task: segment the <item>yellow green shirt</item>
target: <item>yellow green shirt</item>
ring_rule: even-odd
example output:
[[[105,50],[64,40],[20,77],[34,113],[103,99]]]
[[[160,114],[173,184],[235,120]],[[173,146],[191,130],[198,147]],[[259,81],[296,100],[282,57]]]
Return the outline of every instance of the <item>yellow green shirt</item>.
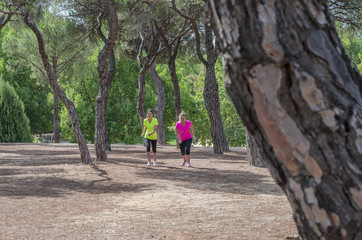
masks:
[[[147,138],[151,140],[156,140],[157,138],[157,132],[154,132],[152,135],[148,136],[148,133],[150,133],[154,131],[154,128],[157,124],[158,126],[158,120],[156,118],[152,117],[152,119],[151,124],[148,120],[148,118],[144,119],[144,128],[146,127],[145,139],[146,138]]]

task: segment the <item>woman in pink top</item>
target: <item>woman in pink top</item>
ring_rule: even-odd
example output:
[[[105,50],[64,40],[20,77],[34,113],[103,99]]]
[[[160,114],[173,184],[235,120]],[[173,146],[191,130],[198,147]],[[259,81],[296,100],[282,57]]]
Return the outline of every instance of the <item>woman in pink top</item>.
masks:
[[[194,139],[194,129],[191,121],[187,121],[186,118],[186,113],[182,112],[179,117],[180,121],[176,123],[175,130],[175,132],[177,140],[180,144],[180,148],[183,160],[183,161],[180,166],[184,166],[186,162],[188,167],[191,167],[190,160],[190,151],[192,140],[193,137]],[[191,128],[192,134],[191,136],[190,130]]]

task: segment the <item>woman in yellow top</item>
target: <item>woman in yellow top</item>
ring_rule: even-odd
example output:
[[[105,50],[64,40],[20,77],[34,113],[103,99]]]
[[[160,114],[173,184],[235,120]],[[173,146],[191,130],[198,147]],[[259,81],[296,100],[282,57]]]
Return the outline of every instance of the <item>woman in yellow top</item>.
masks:
[[[145,142],[147,154],[147,160],[148,158],[147,166],[151,166],[151,158],[150,145],[152,145],[153,157],[153,166],[157,166],[156,158],[157,158],[156,148],[157,142],[157,133],[158,121],[157,119],[153,117],[153,112],[150,108],[147,111],[147,118],[144,119],[142,137],[145,137]]]

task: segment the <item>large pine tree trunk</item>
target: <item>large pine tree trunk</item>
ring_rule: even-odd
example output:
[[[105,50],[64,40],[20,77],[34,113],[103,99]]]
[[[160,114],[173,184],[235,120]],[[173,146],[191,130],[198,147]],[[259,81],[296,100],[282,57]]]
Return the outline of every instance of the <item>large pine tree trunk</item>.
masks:
[[[113,0],[108,0],[107,3],[109,11],[108,26],[109,26],[108,39],[104,36],[101,30],[102,23],[98,21],[98,34],[104,43],[104,47],[100,52],[98,56],[98,68],[97,68],[99,77],[98,82],[99,87],[98,94],[96,100],[96,116],[95,127],[95,141],[96,161],[107,161],[107,150],[111,149],[108,135],[108,131],[106,123],[107,102],[108,94],[108,89],[115,75],[116,69],[115,61],[115,57],[113,49],[117,38],[118,28],[118,21],[116,12]],[[108,61],[108,70],[107,67],[107,59]]]
[[[273,177],[285,192],[294,210],[294,217],[300,234],[304,240],[362,239],[362,97],[362,77],[352,66],[335,31],[332,18],[325,1],[292,1],[288,0],[272,1],[236,1],[208,0],[207,4],[217,38],[218,45],[223,55],[225,70],[228,77],[226,84],[228,92],[248,130],[253,131],[256,142]]]
[[[215,154],[224,154],[222,153],[230,151],[226,137],[222,121],[220,111],[220,105],[219,96],[218,85],[215,73],[215,66],[217,58],[217,55],[214,48],[212,30],[210,24],[205,26],[206,31],[205,38],[205,44],[207,51],[207,55],[206,74],[205,79],[204,90],[203,95],[205,104],[209,117],[211,130],[211,134],[213,145],[213,149]]]
[[[249,164],[258,167],[265,167],[264,162],[258,147],[255,141],[255,138],[251,135],[249,131],[246,130],[246,140],[247,158]]]
[[[156,61],[154,61],[151,65],[149,69],[149,72],[155,84],[157,93],[157,105],[155,111],[155,117],[156,117],[158,121],[158,125],[157,132],[158,143],[162,145],[166,145],[166,139],[164,126],[163,121],[163,113],[166,103],[166,96],[164,87],[164,83],[163,79],[159,76],[156,70]]]
[[[34,22],[31,19],[27,12],[24,15],[24,21],[27,26],[33,31],[37,39],[38,43],[39,54],[40,54],[43,64],[44,68],[46,71],[48,76],[47,80],[54,94],[56,94],[65,106],[69,114],[71,120],[72,126],[73,131],[75,135],[81,155],[81,159],[82,163],[90,164],[91,160],[88,148],[83,134],[80,129],[79,122],[77,116],[75,107],[73,102],[69,100],[58,84],[57,81],[56,75],[52,69],[49,60],[48,56],[45,50],[45,43],[41,33]]]
[[[56,143],[60,143],[60,130],[59,121],[60,123],[59,114],[59,99],[56,94],[53,93],[53,124],[54,130],[53,128],[54,142]]]

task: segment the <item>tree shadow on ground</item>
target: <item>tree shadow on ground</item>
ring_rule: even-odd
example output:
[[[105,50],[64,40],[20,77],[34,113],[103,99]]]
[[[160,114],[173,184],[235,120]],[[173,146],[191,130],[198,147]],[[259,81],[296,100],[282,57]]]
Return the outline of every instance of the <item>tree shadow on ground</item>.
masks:
[[[234,170],[221,170],[210,168],[202,168],[182,169],[174,167],[161,168],[163,169],[150,168],[145,171],[137,173],[139,176],[154,179],[159,179],[176,182],[176,185],[186,188],[210,192],[209,191],[248,195],[260,194],[279,195],[283,195],[283,193],[273,180],[267,178],[263,175],[255,174],[250,172]]]
[[[93,194],[116,194],[124,192],[130,192],[134,193],[149,190],[152,188],[149,184],[135,184],[127,182],[122,183],[120,182],[112,182],[112,179],[108,177],[102,179],[92,180],[74,180],[63,177],[45,176],[35,176],[31,175],[27,176],[11,176],[2,173],[0,176],[0,196],[9,197],[15,197],[22,198],[30,196],[35,197],[61,197],[65,195],[72,194],[72,192],[81,192]],[[103,170],[103,175],[107,177],[107,172]],[[16,173],[19,174],[19,169]]]
[[[245,164],[246,158],[245,153],[235,152],[222,155],[212,154],[212,150],[207,151],[199,149],[191,154],[193,163],[195,163],[192,168],[182,168],[178,166],[181,161],[180,153],[175,149],[166,149],[166,152],[158,152],[158,160],[159,168],[146,168],[146,154],[139,151],[118,150],[112,151],[111,155],[117,155],[122,154],[127,155],[131,154],[133,158],[129,159],[110,157],[109,163],[120,165],[129,165],[139,169],[136,174],[140,177],[153,179],[157,179],[175,182],[177,186],[181,186],[185,188],[196,189],[202,191],[209,191],[248,195],[259,194],[284,195],[279,186],[268,176],[247,171],[243,171],[238,165]],[[228,164],[232,164],[232,170],[222,170],[218,169],[218,163]],[[177,161],[177,168],[169,165],[175,164]],[[199,165],[209,167],[195,167]],[[197,164],[202,162],[204,164]]]
[[[0,181],[0,196],[7,197],[17,197],[22,198],[30,196],[35,197],[61,197],[65,195],[71,194],[72,191],[96,194],[112,193],[116,194],[124,192],[133,192],[133,193],[150,190],[149,184],[116,183],[104,184],[93,184],[92,182],[84,181],[77,181],[59,177],[35,177],[32,178],[3,179],[7,182]]]

